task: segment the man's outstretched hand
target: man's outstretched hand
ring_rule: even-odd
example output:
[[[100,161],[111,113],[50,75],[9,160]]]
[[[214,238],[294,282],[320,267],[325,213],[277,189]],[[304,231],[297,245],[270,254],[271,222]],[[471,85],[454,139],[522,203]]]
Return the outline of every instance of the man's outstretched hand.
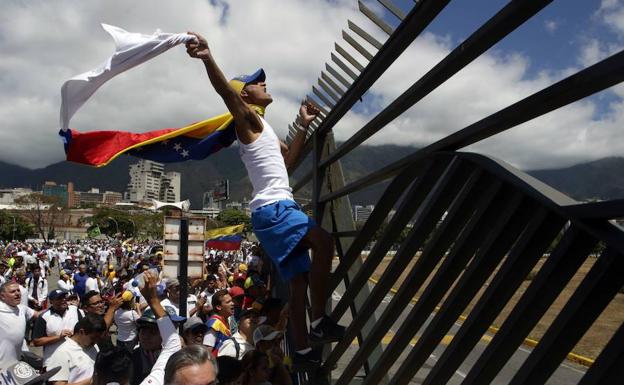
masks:
[[[316,118],[319,113],[319,108],[309,101],[304,100],[301,105],[299,111],[300,120],[300,124],[307,128],[312,121]]]
[[[211,54],[209,49],[208,44],[205,38],[198,34],[193,32],[188,32],[188,34],[196,37],[197,38],[186,43],[187,52],[190,57],[201,59],[209,59]]]

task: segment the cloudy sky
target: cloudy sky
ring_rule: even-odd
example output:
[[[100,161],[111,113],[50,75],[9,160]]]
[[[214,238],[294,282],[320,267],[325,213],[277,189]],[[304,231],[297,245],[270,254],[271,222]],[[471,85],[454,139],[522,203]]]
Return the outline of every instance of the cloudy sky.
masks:
[[[106,22],[134,32],[151,33],[157,29],[167,32],[197,31],[206,37],[224,73],[231,77],[263,67],[268,75],[268,89],[275,101],[268,111],[268,119],[283,137],[288,123],[293,120],[300,99],[310,93],[336,42],[348,47],[340,37],[348,18],[383,41],[388,37],[358,12],[356,0],[187,0],[183,2],[158,0],[74,0],[2,0],[0,7],[0,122],[0,160],[35,169],[65,159],[58,133],[61,84],[69,78],[99,66],[113,51],[113,42],[99,25]],[[554,2],[538,15],[369,140],[367,144],[400,144],[425,145],[476,121],[622,49],[624,42],[624,0],[574,0]],[[72,119],[71,127],[80,131],[107,130],[146,131],[168,127],[179,127],[225,111],[223,104],[211,88],[200,62],[187,57],[183,47],[175,47],[161,56],[118,77],[103,86]],[[513,129],[468,149],[496,156],[524,169],[561,167],[593,159],[624,155],[624,88],[618,86]],[[458,0],[452,2],[430,26],[335,129],[337,140],[344,140],[384,108],[505,4],[498,0]],[[407,11],[413,0],[393,0]],[[378,3],[370,0],[364,2],[379,11]],[[398,22],[386,13],[385,19],[394,26]]]

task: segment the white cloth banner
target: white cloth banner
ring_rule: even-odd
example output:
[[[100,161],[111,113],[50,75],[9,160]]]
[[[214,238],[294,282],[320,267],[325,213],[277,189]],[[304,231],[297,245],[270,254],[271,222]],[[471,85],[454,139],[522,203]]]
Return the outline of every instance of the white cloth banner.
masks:
[[[98,88],[113,77],[146,61],[151,59],[177,45],[195,39],[195,37],[186,33],[176,34],[156,32],[151,35],[128,32],[118,27],[102,24],[103,28],[113,37],[116,49],[113,55],[97,68],[74,77],[64,83],[61,89],[61,98],[60,125],[62,130],[68,130],[70,120],[78,109],[89,99]]]

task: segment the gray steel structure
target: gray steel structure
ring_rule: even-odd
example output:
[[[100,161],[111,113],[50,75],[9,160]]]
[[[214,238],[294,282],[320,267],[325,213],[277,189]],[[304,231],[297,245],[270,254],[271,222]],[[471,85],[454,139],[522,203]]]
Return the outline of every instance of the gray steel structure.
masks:
[[[347,290],[330,314],[337,321],[349,310],[354,320],[348,327],[346,338],[326,350],[324,364],[315,382],[320,382],[357,338],[360,347],[336,380],[339,385],[349,384],[361,368],[365,368],[364,384],[408,384],[470,302],[476,302],[450,344],[425,377],[424,385],[447,383],[550,246],[551,252],[487,347],[470,368],[462,384],[490,384],[579,269],[600,243],[600,255],[526,360],[510,380],[510,384],[544,384],[624,285],[624,231],[609,220],[624,217],[624,200],[582,204],[502,162],[481,155],[459,152],[463,148],[624,81],[624,50],[613,55],[362,178],[344,185],[329,171],[340,159],[372,136],[551,3],[546,0],[512,0],[336,150],[330,132],[340,120],[447,5],[449,0],[419,0],[406,15],[389,0],[378,0],[400,22],[395,29],[359,0],[360,11],[389,36],[383,44],[349,20],[349,29],[370,45],[365,47],[343,30],[343,38],[361,57],[356,59],[337,43],[331,59],[344,75],[328,64],[308,99],[316,101],[323,109],[306,151],[312,151],[312,170],[295,183],[295,192],[311,182],[313,211],[316,220],[335,236],[340,262],[331,277],[331,292],[343,282]],[[624,321],[581,380],[582,385],[624,383]],[[390,182],[360,232],[335,220],[343,215],[334,203],[354,192],[383,181]],[[374,288],[363,297],[369,279],[409,221],[414,225]],[[377,322],[368,324],[370,317],[419,250],[420,256]],[[390,325],[419,290],[424,291],[384,351],[377,350]],[[394,207],[396,212],[364,261],[359,256]],[[389,374],[390,368],[403,352],[410,351],[395,373]],[[412,348],[409,343],[420,329],[420,337]],[[424,324],[433,312],[433,321]]]

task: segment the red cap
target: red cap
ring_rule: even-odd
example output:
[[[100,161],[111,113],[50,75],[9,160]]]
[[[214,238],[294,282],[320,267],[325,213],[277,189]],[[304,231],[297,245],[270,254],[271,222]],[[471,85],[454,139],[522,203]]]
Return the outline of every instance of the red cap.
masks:
[[[244,291],[241,287],[235,286],[234,286],[229,289],[229,293],[232,298],[233,298],[244,295]]]

